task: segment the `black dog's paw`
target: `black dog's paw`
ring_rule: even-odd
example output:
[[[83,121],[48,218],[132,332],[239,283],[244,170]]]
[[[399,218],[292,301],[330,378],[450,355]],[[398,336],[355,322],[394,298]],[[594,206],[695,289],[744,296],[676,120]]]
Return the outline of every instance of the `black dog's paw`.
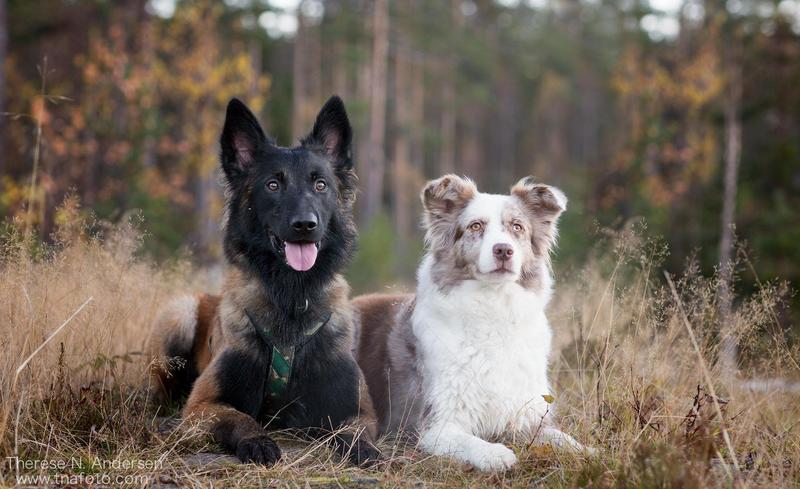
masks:
[[[281,459],[281,452],[279,446],[267,435],[260,435],[241,439],[237,444],[236,451],[236,456],[242,461],[246,463],[251,462],[268,466],[272,466]]]
[[[378,448],[368,441],[357,438],[350,448],[349,453],[349,460],[355,465],[363,467],[370,467],[381,461],[382,455]]]

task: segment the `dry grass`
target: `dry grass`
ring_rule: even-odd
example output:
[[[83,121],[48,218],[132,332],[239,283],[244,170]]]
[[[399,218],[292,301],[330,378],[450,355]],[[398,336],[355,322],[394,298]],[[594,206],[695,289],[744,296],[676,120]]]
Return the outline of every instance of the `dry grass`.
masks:
[[[690,261],[684,276],[674,278],[674,293],[659,267],[664,249],[629,229],[608,239],[587,267],[569,276],[561,272],[550,315],[557,337],[553,366],[558,412],[565,430],[600,450],[598,457],[591,458],[519,444],[520,465],[506,474],[486,475],[443,459],[427,457],[385,439],[381,444],[390,461],[368,472],[343,465],[325,445],[303,443],[288,433],[279,434],[286,451],[286,463],[270,469],[238,464],[225,457],[213,463],[194,454],[215,451],[214,445],[190,426],[159,432],[158,414],[142,393],[148,360],[143,352],[158,305],[175,290],[203,288],[205,280],[184,262],[158,267],[137,255],[139,236],[132,225],[114,227],[92,224],[102,235],[89,236],[85,223],[76,218],[76,205],[68,203],[61,212],[61,227],[54,246],[33,248],[12,231],[0,254],[0,349],[0,420],[2,424],[0,484],[15,485],[18,475],[71,475],[82,486],[81,477],[129,477],[96,481],[146,487],[152,482],[192,486],[424,486],[671,487],[786,487],[800,484],[799,394],[773,382],[756,391],[743,388],[743,378],[799,379],[798,350],[790,347],[775,319],[787,291],[784,285],[767,282],[756,294],[741,301],[730,321],[741,346],[742,372],[723,372],[714,363],[719,337],[714,278],[703,278]],[[33,461],[66,462],[67,468],[30,466]],[[117,460],[114,468],[92,466],[102,460]],[[16,466],[4,457],[18,456],[28,465]],[[74,317],[45,344],[49,336],[74,313]]]

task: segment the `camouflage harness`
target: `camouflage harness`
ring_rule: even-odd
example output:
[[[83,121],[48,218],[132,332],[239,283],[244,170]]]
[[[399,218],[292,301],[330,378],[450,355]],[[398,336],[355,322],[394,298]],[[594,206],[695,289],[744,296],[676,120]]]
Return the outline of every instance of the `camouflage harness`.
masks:
[[[259,325],[248,311],[244,310],[246,315],[261,339],[271,351],[271,359],[266,381],[266,397],[276,400],[282,399],[288,386],[291,377],[295,354],[308,344],[314,335],[330,320],[332,313],[328,313],[324,318],[303,331],[303,336],[297,343],[286,345],[280,345],[271,334],[270,330]]]

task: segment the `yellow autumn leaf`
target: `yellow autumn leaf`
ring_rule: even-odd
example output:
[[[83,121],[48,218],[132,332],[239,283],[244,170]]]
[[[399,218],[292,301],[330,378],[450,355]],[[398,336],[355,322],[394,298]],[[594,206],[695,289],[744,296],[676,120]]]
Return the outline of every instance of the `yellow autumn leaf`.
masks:
[[[544,394],[546,395],[542,395],[543,399],[549,404],[552,404],[555,400],[554,396],[553,396],[549,394]]]

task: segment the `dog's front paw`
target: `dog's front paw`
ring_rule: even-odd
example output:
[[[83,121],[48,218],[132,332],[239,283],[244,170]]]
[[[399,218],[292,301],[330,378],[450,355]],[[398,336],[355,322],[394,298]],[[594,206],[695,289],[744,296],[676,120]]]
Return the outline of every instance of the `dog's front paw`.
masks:
[[[342,455],[345,456],[355,465],[366,467],[370,466],[381,460],[381,452],[370,442],[362,437],[356,436],[350,433],[340,433],[335,436],[334,441],[336,446]]]
[[[512,450],[500,443],[490,443],[479,453],[474,454],[471,458],[471,463],[480,470],[485,471],[498,471],[507,470],[517,462],[517,458],[515,454]]]
[[[251,462],[268,466],[274,465],[281,457],[281,453],[280,449],[274,440],[267,435],[259,435],[242,439],[237,443],[236,452],[236,456],[243,462]]]
[[[374,465],[382,459],[382,454],[373,444],[368,441],[360,439],[357,439],[352,446],[349,452],[349,460],[355,465],[365,467],[369,467]]]

